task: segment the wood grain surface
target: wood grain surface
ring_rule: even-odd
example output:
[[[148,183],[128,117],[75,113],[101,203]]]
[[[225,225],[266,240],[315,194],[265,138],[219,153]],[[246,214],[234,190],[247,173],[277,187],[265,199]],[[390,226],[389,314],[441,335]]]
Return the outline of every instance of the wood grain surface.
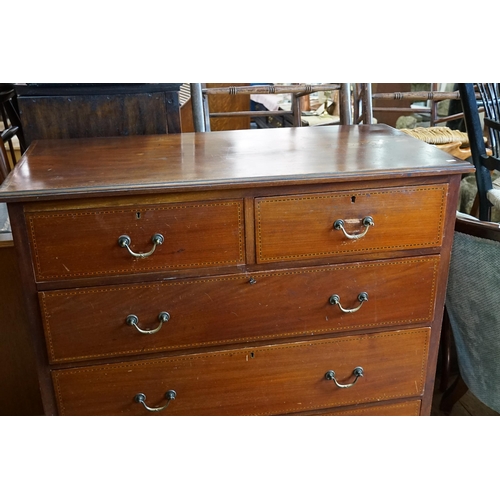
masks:
[[[30,243],[36,266],[36,273],[38,281],[82,277],[127,274],[165,270],[235,265],[244,263],[243,200],[223,200],[181,204],[141,205],[114,208],[31,213],[26,216],[30,232]],[[155,248],[154,253],[146,258],[136,258],[117,243],[121,235],[130,236],[130,249],[136,253],[148,253],[153,247],[152,237],[160,233],[164,238],[163,243]]]
[[[338,254],[361,253],[372,253],[376,251],[402,250],[440,246],[442,242],[444,218],[448,191],[447,185],[411,187],[402,186],[398,188],[325,193],[294,196],[256,198],[257,262],[266,262],[326,257]],[[356,236],[367,233],[358,239],[350,239],[340,230],[333,229],[336,220],[342,220],[348,235]],[[367,228],[362,223],[366,216],[372,217],[374,225]]]
[[[323,267],[290,269],[279,272],[262,272],[193,279],[181,279],[113,287],[96,287],[39,293],[50,358],[54,362],[84,360],[164,351],[295,336],[316,336],[330,333],[402,326],[412,324],[430,324],[434,314],[435,294],[439,256],[392,260]],[[156,334],[142,334],[126,323],[127,316],[134,313],[139,319],[139,328],[151,331],[159,326],[159,313],[169,312],[170,318]],[[368,299],[356,313],[346,313],[328,301],[333,294],[339,295],[344,310],[359,307],[358,295],[363,292],[368,292]],[[411,293],[402,293],[411,282]]]
[[[264,347],[179,356],[140,362],[121,363],[84,368],[53,371],[53,375],[60,413],[64,415],[154,415],[133,400],[137,393],[145,393],[149,406],[154,407],[165,405],[164,394],[173,389],[178,395],[161,415],[213,415],[276,414],[417,396],[423,392],[430,329],[424,328],[311,342],[300,342]],[[353,370],[359,366],[363,367],[364,375],[352,387],[341,389],[325,377],[326,372],[333,369],[340,383],[348,385],[354,381]]]
[[[52,141],[35,141],[17,167],[0,188],[0,201],[82,198],[94,197],[106,193],[108,197],[118,192],[131,194],[196,189],[233,188],[239,186],[256,186],[277,183],[283,185],[352,180],[353,175],[358,179],[432,176],[472,170],[471,165],[456,159],[434,147],[385,125],[360,126],[316,127],[227,131],[204,133],[80,139]]]

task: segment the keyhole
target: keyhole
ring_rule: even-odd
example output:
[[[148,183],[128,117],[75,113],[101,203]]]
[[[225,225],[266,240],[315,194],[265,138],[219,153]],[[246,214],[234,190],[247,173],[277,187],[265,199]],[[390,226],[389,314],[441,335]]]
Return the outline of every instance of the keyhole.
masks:
[[[141,219],[141,212],[136,212],[136,219]]]
[[[251,358],[254,358],[255,356],[254,352],[251,352],[250,355]]]
[[[354,203],[356,202],[356,196],[352,196],[351,198],[351,202]]]

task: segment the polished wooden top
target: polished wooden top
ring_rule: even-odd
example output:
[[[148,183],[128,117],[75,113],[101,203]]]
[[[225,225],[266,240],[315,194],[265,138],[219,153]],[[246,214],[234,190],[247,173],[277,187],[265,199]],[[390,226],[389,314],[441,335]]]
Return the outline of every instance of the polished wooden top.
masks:
[[[361,179],[407,177],[471,171],[471,165],[452,157],[436,148],[385,125],[361,125],[356,126],[314,127],[231,131],[166,135],[35,141],[0,188],[0,201],[22,201],[82,197],[95,197],[104,194],[141,194],[199,189],[227,189],[233,187],[320,183]]]

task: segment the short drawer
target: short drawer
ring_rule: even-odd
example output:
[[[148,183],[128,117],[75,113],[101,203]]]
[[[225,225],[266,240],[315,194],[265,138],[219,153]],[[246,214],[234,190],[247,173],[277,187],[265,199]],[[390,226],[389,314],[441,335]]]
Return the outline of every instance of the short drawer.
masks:
[[[172,357],[150,360],[52,371],[59,412],[63,415],[271,415],[417,396],[423,393],[430,329],[422,328],[369,335],[348,336],[335,339],[321,340]],[[355,368],[362,368],[362,376],[354,375]],[[171,399],[169,391],[175,391],[175,399]],[[138,401],[141,394],[145,396],[143,402]],[[163,411],[150,411],[164,407]],[[336,383],[347,387],[338,387]]]
[[[286,260],[315,259],[351,253],[385,252],[441,246],[448,186],[444,185],[391,188],[385,189],[260,198],[256,199],[256,262],[262,263]]]
[[[41,292],[39,296],[50,362],[62,362],[236,343],[302,335],[316,335],[336,332],[430,323],[434,312],[436,283],[440,256],[432,256],[263,272],[190,279],[177,279],[151,283]],[[406,293],[410,283],[412,293]],[[135,325],[130,316],[136,316]]]
[[[125,208],[36,212],[26,214],[37,281],[42,281],[106,275],[114,275],[178,269],[236,265],[244,262],[244,239],[243,202],[239,200],[138,206]],[[128,236],[128,247],[120,245],[119,238]],[[155,245],[153,240],[156,234],[161,235],[163,242]],[[136,254],[146,254],[154,250],[148,257],[134,257],[127,248]]]

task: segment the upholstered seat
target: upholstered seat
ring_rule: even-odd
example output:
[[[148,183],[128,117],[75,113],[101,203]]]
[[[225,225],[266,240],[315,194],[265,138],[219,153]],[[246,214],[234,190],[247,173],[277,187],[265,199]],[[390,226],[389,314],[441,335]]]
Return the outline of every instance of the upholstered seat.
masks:
[[[455,383],[458,392],[453,388],[444,396],[442,407],[449,410],[468,388],[481,402],[500,413],[500,267],[498,263],[500,259],[500,224],[468,219],[458,217],[457,221],[450,266],[446,303],[446,307],[456,347],[458,364],[460,375],[467,387]]]

